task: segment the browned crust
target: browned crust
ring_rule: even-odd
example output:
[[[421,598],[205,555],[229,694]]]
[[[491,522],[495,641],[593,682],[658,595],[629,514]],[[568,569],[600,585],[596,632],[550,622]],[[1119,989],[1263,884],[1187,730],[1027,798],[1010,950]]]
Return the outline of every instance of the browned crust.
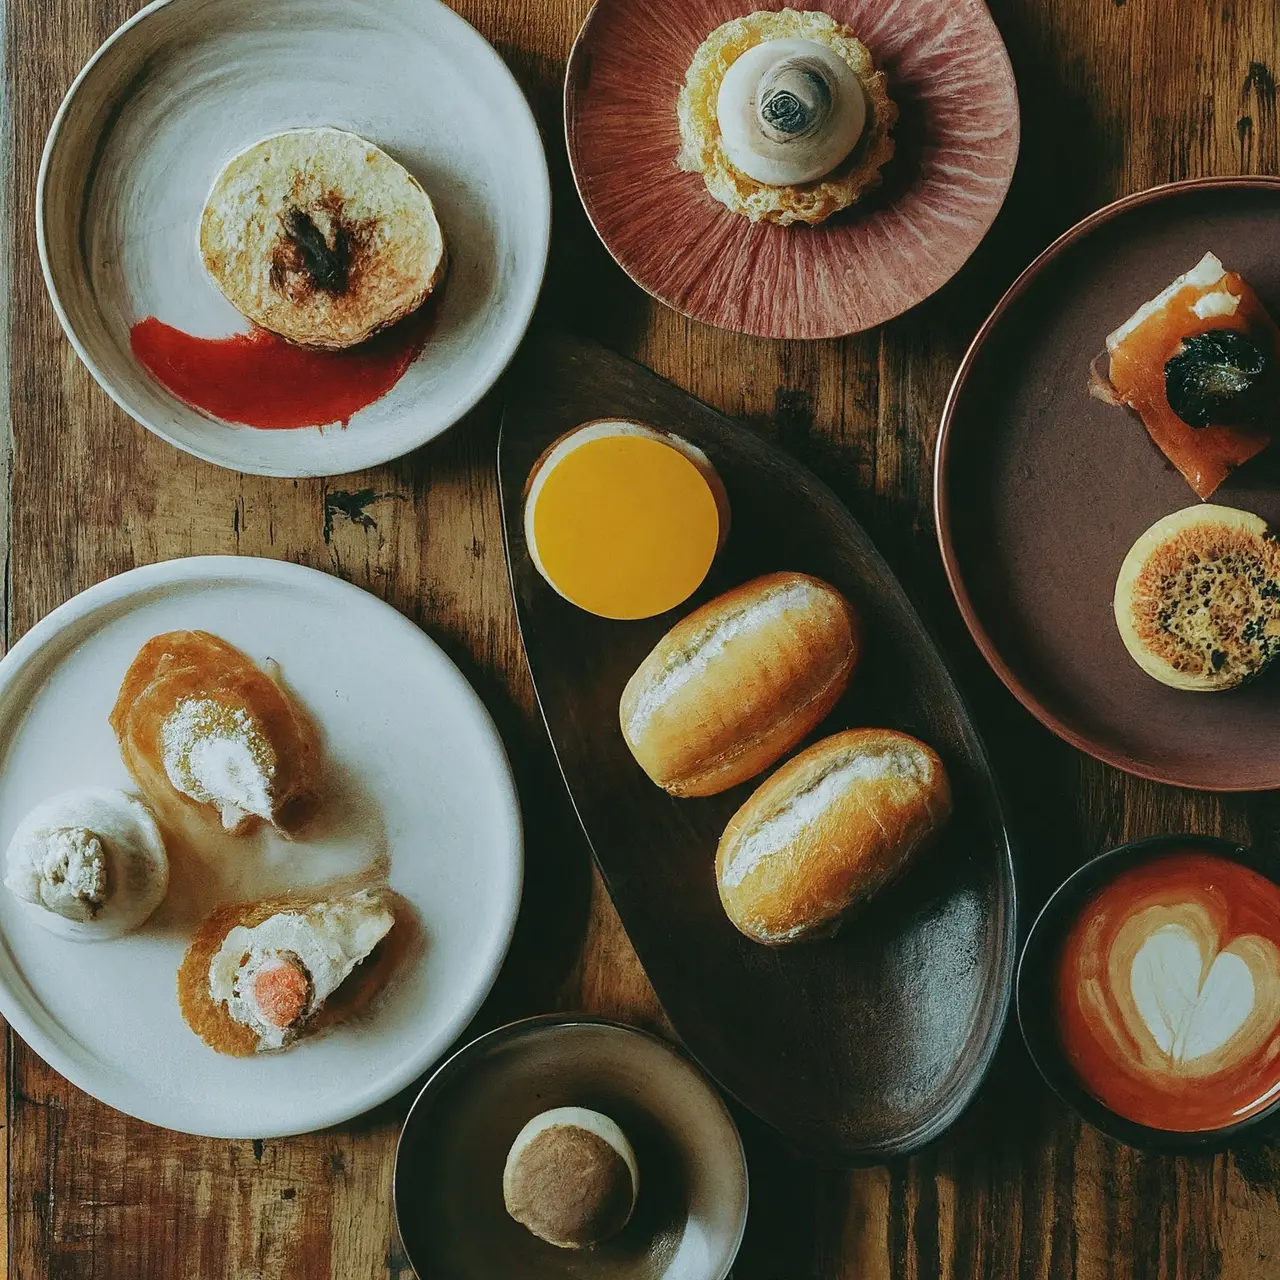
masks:
[[[569,1125],[557,1125],[542,1132],[524,1149],[503,1186],[508,1214],[540,1238],[562,1247],[578,1248],[592,1245],[619,1232],[630,1217],[633,1201],[633,1185],[629,1167],[612,1145],[594,1133]]]
[[[1147,556],[1134,583],[1131,599],[1131,618],[1134,635],[1152,657],[1180,675],[1222,687],[1231,687],[1262,671],[1280,652],[1280,547],[1274,537],[1218,523],[1199,522],[1170,535]]]
[[[245,707],[259,723],[275,751],[277,767],[273,820],[285,832],[298,828],[309,815],[316,788],[320,757],[319,730],[310,716],[281,684],[230,643],[206,631],[186,630],[158,634],[143,645],[127,671],[109,718],[125,764],[141,791],[160,809],[176,800],[188,808],[220,822],[214,808],[182,794],[171,785],[163,765],[161,729],[168,716],[184,700],[206,698],[233,707]],[[249,818],[236,829],[237,835],[252,830],[258,820]]]
[[[364,886],[357,877],[320,891],[289,893],[253,902],[223,904],[215,909],[199,924],[177,973],[177,991],[180,1010],[189,1027],[214,1051],[233,1056],[251,1056],[257,1052],[258,1038],[252,1030],[232,1019],[224,1005],[213,1000],[209,990],[209,966],[230,931],[236,926],[253,927],[281,912],[298,912]],[[305,1026],[302,1036],[310,1036],[351,1016],[366,1007],[382,989],[405,955],[413,930],[402,926],[409,914],[403,900],[388,892],[383,899],[396,918],[391,931],[329,998],[316,1016]]]

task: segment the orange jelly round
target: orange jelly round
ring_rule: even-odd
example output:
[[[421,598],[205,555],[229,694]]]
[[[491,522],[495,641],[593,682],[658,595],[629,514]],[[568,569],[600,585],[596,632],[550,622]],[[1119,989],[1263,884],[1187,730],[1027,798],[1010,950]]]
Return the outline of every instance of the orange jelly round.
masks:
[[[589,424],[551,448],[531,478],[525,523],[530,552],[540,572],[561,596],[589,612],[611,619],[638,619],[660,614],[684,602],[704,582],[722,538],[722,513],[714,473],[699,455],[648,431],[625,424]]]

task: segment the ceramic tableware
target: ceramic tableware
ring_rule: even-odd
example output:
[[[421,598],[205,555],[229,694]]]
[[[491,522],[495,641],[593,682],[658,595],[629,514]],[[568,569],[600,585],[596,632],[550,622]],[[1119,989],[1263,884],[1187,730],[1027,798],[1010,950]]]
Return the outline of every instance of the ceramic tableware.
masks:
[[[1241,967],[1236,951],[1266,968],[1266,954],[1280,956],[1273,946],[1257,947],[1233,934],[1229,922],[1243,904],[1229,901],[1233,875],[1260,876],[1264,882],[1280,883],[1275,862],[1259,852],[1213,837],[1165,834],[1132,842],[1097,856],[1074,872],[1049,899],[1030,931],[1018,966],[1017,1012],[1028,1051],[1047,1084],[1072,1109],[1107,1135],[1141,1149],[1183,1152],[1214,1150],[1272,1131],[1280,1114],[1280,1103],[1266,1101],[1245,1118],[1196,1131],[1179,1131],[1122,1115],[1089,1090],[1072,1063],[1058,1012],[1060,969],[1066,939],[1092,900],[1116,886],[1127,892],[1124,877],[1140,876],[1137,886],[1146,892],[1149,873],[1163,904],[1136,899],[1138,907],[1164,914],[1135,920],[1141,939],[1118,940],[1129,964],[1104,955],[1099,962],[1118,982],[1132,984],[1137,998],[1118,1016],[1131,1019],[1119,1037],[1128,1073],[1118,1089],[1136,1092],[1139,1106],[1185,1117],[1188,1108],[1177,1100],[1179,1088],[1199,1092],[1221,1088],[1223,1073],[1216,1058],[1232,1049],[1234,1036],[1250,1036],[1249,1016],[1236,1007],[1239,996],[1222,986],[1228,969]],[[1192,909],[1218,930],[1193,942],[1189,928],[1202,923],[1191,917],[1179,922],[1185,906],[1170,883],[1178,878],[1167,858],[1216,860],[1234,870],[1232,875],[1196,875],[1186,901],[1204,900]],[[1143,1098],[1139,1057],[1170,1078],[1169,1101]],[[1276,1039],[1276,1026],[1266,982],[1245,981],[1260,1014],[1271,1020],[1260,1028],[1260,1043]],[[1243,1066],[1253,1096],[1265,1085],[1264,1070]],[[1258,893],[1249,893],[1244,913],[1257,907]],[[1114,932],[1103,927],[1098,935],[1110,939]],[[1161,946],[1148,945],[1159,930]]]
[[[915,1149],[947,1128],[973,1096],[992,1058],[1010,996],[1014,953],[1015,897],[1008,837],[983,748],[939,653],[873,544],[819,479],[774,447],[631,362],[569,339],[546,339],[521,354],[503,424],[499,462],[507,546],[518,618],[539,702],[568,787],[622,921],[683,1044],[723,1087],[797,1146],[833,1162],[872,1162]],[[831,941],[773,949],[749,941],[730,924],[719,902],[713,866],[717,841],[728,818],[752,790],[751,782],[711,798],[677,800],[649,782],[626,747],[618,721],[619,695],[631,674],[676,618],[731,586],[779,568],[811,572],[841,589],[863,615],[866,648],[849,693],[818,733],[865,723],[907,730],[940,751],[956,785],[956,819],[942,842]],[[703,587],[679,610],[642,622],[624,623],[589,616],[555,594],[535,570],[525,546],[522,516],[524,480],[546,445],[582,421],[616,415],[676,432],[706,453],[725,484],[732,514],[729,538]]]
[[[494,50],[441,0],[157,0],[116,31],[79,74],[53,122],[40,169],[37,216],[39,251],[48,289],[68,339],[97,380],[125,411],[158,435],[197,456],[235,470],[277,476],[330,475],[365,468],[400,455],[441,433],[466,413],[497,380],[525,331],[540,289],[549,241],[550,195],[545,157],[535,122],[520,89]],[[435,201],[450,256],[450,272],[432,304],[431,330],[421,353],[393,389],[342,425],[266,431],[223,423],[181,402],[150,377],[130,352],[130,326],[150,316],[197,336],[218,337],[248,330],[248,324],[218,292],[203,268],[196,238],[202,207],[217,174],[232,155],[280,130],[323,125],[354,131],[390,152],[422,182]]]
[[[826,0],[820,8],[855,31],[888,77],[889,91],[902,113],[894,135],[898,147],[881,191],[818,227],[755,224],[723,207],[707,193],[701,175],[679,171],[675,160],[681,145],[675,101],[699,43],[718,25],[758,8],[782,9],[781,0],[597,0],[574,45],[565,82],[565,119],[569,154],[580,196],[605,246],[634,281],[664,304],[705,323],[764,337],[821,338],[864,330],[900,314],[942,287],[968,258],[995,219],[1011,180],[1018,152],[1019,114],[1013,71],[998,31],[982,0]]]
[[[43,929],[7,890],[0,890],[0,1012],[38,1054],[80,1088],[121,1111],[168,1128],[215,1137],[267,1137],[338,1124],[397,1093],[430,1067],[474,1016],[498,972],[514,928],[522,881],[522,841],[516,796],[503,746],[479,698],[441,650],[407,619],[369,593],[313,569],[252,557],[199,557],[148,566],[108,579],[57,608],[23,636],[0,663],[0,848],[31,806],[57,792],[81,786],[132,787],[107,718],[125,672],[142,642],[163,631],[202,627],[235,644],[260,663],[274,658],[290,688],[319,724],[326,763],[323,807],[303,838],[288,842],[267,829],[241,838],[211,836],[216,854],[198,860],[171,839],[169,895],[145,927],[120,939],[97,943],[70,942]],[[175,975],[195,925],[217,902],[256,899],[354,872],[389,858],[389,884],[409,907],[402,925],[416,936],[377,1002],[351,1020],[280,1053],[234,1059],[214,1053],[185,1025],[177,1005]]]
[[[419,1277],[448,1275],[453,1280],[534,1280],[569,1275],[591,1280],[726,1280],[741,1241],[747,1213],[747,1169],[736,1127],[722,1100],[694,1065],[674,1047],[643,1031],[594,1016],[543,1016],[496,1029],[461,1049],[427,1082],[409,1113],[397,1148],[394,1195],[397,1223],[406,1254]],[[540,1241],[505,1214],[502,1187],[503,1166],[512,1141],[531,1117],[557,1106],[584,1106],[601,1111],[623,1128],[636,1153],[640,1191],[631,1220],[619,1235],[585,1251],[566,1251]]]
[[[1274,315],[1280,315],[1280,271],[1273,250],[1280,227],[1280,178],[1198,179],[1146,191],[1099,210],[1058,239],[1020,276],[984,324],[962,362],[943,412],[934,480],[938,538],[951,586],[973,637],[1002,681],[1041,722],[1073,745],[1123,770],[1176,785],[1223,791],[1280,787],[1280,759],[1274,747],[1280,716],[1280,680],[1267,676],[1226,694],[1194,694],[1168,688],[1147,677],[1128,655],[1114,622],[1112,599],[1118,572],[1130,545],[1158,518],[1194,503],[1194,493],[1151,442],[1137,417],[1089,396],[1089,370],[1109,332],[1212,248],[1253,286]],[[1280,475],[1266,454],[1227,479],[1212,501],[1254,512],[1273,523],[1280,517]]]

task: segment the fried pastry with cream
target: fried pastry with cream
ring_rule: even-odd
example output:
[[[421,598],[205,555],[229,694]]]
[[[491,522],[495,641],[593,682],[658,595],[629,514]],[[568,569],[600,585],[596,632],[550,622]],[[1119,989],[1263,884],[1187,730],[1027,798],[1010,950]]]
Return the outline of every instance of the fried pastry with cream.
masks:
[[[1233,688],[1262,671],[1280,652],[1280,545],[1264,520],[1252,513],[1204,503],[1171,514],[1156,522],[1136,541],[1122,564],[1113,598],[1116,622],[1127,651],[1146,673],[1167,686],[1188,691],[1215,691]]]
[[[32,918],[54,933],[79,941],[98,941],[118,937],[140,926],[159,906],[167,892],[169,868],[164,839],[152,811],[138,797],[106,787],[60,792],[34,807],[20,822],[6,851],[4,885],[26,905]]]
[[[331,128],[293,130],[267,138],[232,159],[220,173],[207,200],[200,225],[200,250],[207,272],[232,305],[254,323],[300,345],[327,348],[351,347],[417,310],[437,287],[446,267],[445,241],[431,200],[419,182],[386,152],[354,134]]]
[[[316,790],[319,754],[315,724],[274,674],[268,674],[237,648],[209,632],[191,630],[163,633],[144,644],[126,674],[110,717],[127,768],[145,795],[159,806],[177,799],[217,816],[228,833],[243,834],[262,820],[287,833],[301,821]]]
[[[854,32],[823,12],[787,10],[755,12],[717,27],[698,48],[676,103],[682,142],[678,163],[683,170],[701,173],[712,197],[753,221],[818,224],[858,200],[881,183],[881,170],[895,152],[891,131],[899,114],[886,89],[886,79]]]
[[[237,1056],[287,1048],[297,1039],[361,1008],[383,985],[386,967],[371,955],[396,924],[388,894],[366,888],[332,899],[301,894],[218,907],[199,926],[177,974],[180,1010],[191,1029],[217,1052]]]

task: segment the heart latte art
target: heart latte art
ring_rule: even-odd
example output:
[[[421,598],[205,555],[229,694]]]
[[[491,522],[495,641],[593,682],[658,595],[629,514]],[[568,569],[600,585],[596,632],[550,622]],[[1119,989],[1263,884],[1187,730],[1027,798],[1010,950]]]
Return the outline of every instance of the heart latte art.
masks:
[[[1210,855],[1189,853],[1167,855],[1119,876],[1090,899],[1068,935],[1058,974],[1058,1016],[1064,1050],[1086,1087],[1111,1111],[1154,1128],[1184,1131],[1216,1129],[1245,1118],[1280,1095],[1280,887],[1242,866]]]

